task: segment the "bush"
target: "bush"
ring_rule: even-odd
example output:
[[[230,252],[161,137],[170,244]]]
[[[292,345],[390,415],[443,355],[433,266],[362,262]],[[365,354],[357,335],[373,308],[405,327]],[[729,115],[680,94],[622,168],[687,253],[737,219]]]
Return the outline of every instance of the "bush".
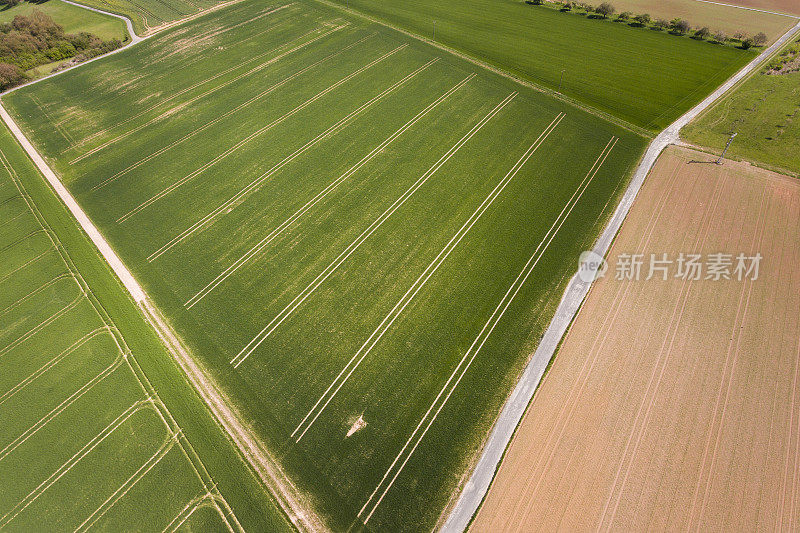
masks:
[[[669,24],[671,31],[677,34],[684,35],[689,31],[690,31],[691,27],[688,21],[678,18],[672,20]]]
[[[670,23],[664,19],[658,19],[655,20],[653,24],[653,28],[660,31],[665,29],[669,27]]]
[[[25,74],[18,66],[7,63],[0,63],[0,90],[5,90],[23,83],[28,78]]]
[[[697,30],[696,30],[693,36],[693,38],[700,40],[705,40],[711,33],[709,28],[707,27],[703,27]]]
[[[617,9],[613,5],[608,2],[603,2],[594,10],[603,18],[607,18],[615,13]]]
[[[4,90],[27,79],[23,72],[38,66],[78,56],[85,58],[93,57],[121,47],[122,43],[118,40],[104,41],[98,37],[89,33],[65,34],[63,27],[55,23],[52,18],[35,9],[30,16],[16,16],[10,23],[0,24],[0,62],[5,64],[2,82]]]
[[[757,33],[752,39],[754,45],[757,46],[763,46],[768,40],[768,39],[765,33],[761,32]]]

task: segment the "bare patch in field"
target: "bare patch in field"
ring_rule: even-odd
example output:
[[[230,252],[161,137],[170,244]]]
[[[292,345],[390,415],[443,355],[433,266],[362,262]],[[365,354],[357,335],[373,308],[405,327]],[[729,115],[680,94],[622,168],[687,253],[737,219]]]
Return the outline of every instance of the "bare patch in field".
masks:
[[[358,431],[366,427],[367,423],[363,418],[363,413],[357,417],[353,417],[352,420],[347,420],[350,427],[345,437],[349,437]]]
[[[483,505],[472,526],[472,531],[622,530],[792,530],[800,521],[800,304],[800,182],[741,163],[713,164],[709,156],[674,146],[662,155],[637,199],[608,256],[613,266],[590,292],[516,434]],[[635,281],[617,281],[612,262],[623,253],[658,254],[737,252],[763,255],[758,280],[688,281],[672,276]]]

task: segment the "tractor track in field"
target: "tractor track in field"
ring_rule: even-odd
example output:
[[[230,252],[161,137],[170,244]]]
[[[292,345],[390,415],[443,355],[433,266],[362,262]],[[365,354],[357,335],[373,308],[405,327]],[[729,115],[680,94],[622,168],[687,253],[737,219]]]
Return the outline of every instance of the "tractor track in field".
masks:
[[[577,314],[592,284],[582,281],[576,274],[570,281],[550,324],[498,417],[476,461],[471,476],[464,482],[461,494],[456,494],[440,519],[441,532],[460,532],[466,529],[486,496],[504,454],[545,372],[569,326]],[[672,144],[680,144],[680,130],[758,68],[791,39],[800,33],[800,21],[775,42],[693,108],[660,133],[648,147],[630,183],[607,226],[595,243],[592,252],[605,257],[647,176],[663,150]]]
[[[127,267],[1,104],[0,116],[97,248],[104,259],[123,284],[213,414],[217,423],[222,427],[294,525],[301,531],[325,531],[329,528],[314,511],[308,500],[283,472],[277,462],[247,427],[213,379],[197,362],[159,312]],[[507,445],[522,416],[545,369],[568,326],[577,312],[590,286],[576,277],[572,279],[540,344],[503,408],[473,472],[456,504],[447,507],[440,522],[444,531],[463,531],[483,499]],[[761,64],[789,39],[800,31],[799,23],[695,107],[658,135],[650,144],[611,220],[595,244],[594,250],[604,256],[627,214],[647,174],[664,148],[678,142],[680,129],[719,98]],[[372,18],[365,18],[467,60],[476,65],[510,78],[527,87],[559,97],[554,93],[523,81],[502,70],[401,29]],[[40,81],[126,49],[156,34],[139,37],[133,32],[130,19],[75,3],[81,7],[124,19],[131,35],[131,43],[117,50],[32,82]],[[158,29],[165,29],[241,1],[232,0]],[[602,117],[626,129],[631,129],[631,125],[601,113]],[[591,113],[592,109],[561,97],[568,103]],[[345,9],[349,13],[364,17],[361,13]],[[642,134],[639,127],[631,131]],[[317,1],[330,5],[326,0]]]

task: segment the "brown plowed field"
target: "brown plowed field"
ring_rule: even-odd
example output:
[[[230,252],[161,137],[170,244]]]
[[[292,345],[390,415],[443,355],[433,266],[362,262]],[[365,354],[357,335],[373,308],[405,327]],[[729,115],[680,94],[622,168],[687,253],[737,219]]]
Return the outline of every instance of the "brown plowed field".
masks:
[[[518,430],[483,505],[472,526],[472,531],[641,530],[800,530],[800,210],[800,182],[740,163],[726,162],[725,166],[688,162],[711,158],[686,149],[672,147],[662,156],[644,186],[609,255],[610,266],[606,277],[595,284]],[[675,256],[681,252],[763,254],[758,280],[684,281],[670,274],[669,280],[616,281],[616,259],[626,252]],[[643,279],[648,274],[649,258],[642,269]]]
[[[800,15],[800,4],[795,0],[721,0],[721,3],[727,3],[740,6],[785,13]]]

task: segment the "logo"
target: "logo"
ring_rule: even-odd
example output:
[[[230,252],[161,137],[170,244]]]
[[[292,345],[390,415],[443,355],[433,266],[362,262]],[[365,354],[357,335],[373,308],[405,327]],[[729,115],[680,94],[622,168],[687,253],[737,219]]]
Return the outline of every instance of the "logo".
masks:
[[[579,258],[579,264],[578,275],[581,280],[587,283],[591,283],[595,280],[603,277],[608,269],[608,265],[603,257],[592,251],[583,251]]]

